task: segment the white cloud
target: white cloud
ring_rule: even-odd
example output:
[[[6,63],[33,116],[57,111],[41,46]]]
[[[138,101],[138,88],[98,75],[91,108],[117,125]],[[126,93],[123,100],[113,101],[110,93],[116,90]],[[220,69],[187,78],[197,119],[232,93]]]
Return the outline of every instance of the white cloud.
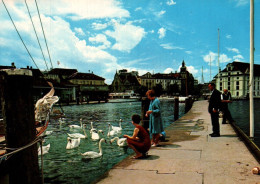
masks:
[[[129,52],[139,43],[146,34],[146,33],[142,27],[136,26],[133,25],[128,23],[123,25],[124,24],[122,24],[115,22],[114,27],[114,31],[106,31],[105,34],[115,39],[116,41],[116,42],[112,47],[112,49]]]
[[[192,54],[192,51],[185,51],[185,53],[190,54]]]
[[[164,48],[164,49],[173,50],[178,50],[176,49],[180,50],[183,50],[184,48],[176,46],[174,46],[170,43],[166,43],[168,44],[161,44],[160,46]]]
[[[198,73],[198,70],[194,68],[196,67],[192,66],[186,66],[188,71],[194,75]]]
[[[109,47],[110,47],[111,43],[108,41],[106,36],[102,34],[99,34],[94,37],[90,37],[89,40],[90,42],[99,43],[103,43],[103,45],[98,47],[100,49],[105,49]]]
[[[170,6],[173,5],[175,5],[177,3],[172,0],[167,0],[166,4]]]
[[[174,69],[172,68],[167,68],[162,72],[166,74],[173,72],[171,73],[174,73]]]
[[[208,54],[203,56],[203,60],[209,64],[210,66],[210,63],[213,67],[215,65],[216,67],[217,63],[217,53],[215,53],[211,51],[208,53]]]
[[[142,9],[142,7],[138,7],[134,10],[137,11],[141,11]]]
[[[233,60],[238,61],[240,61],[244,59],[245,58],[241,55],[235,55],[237,56],[233,56]]]
[[[166,13],[167,12],[163,10],[159,12],[157,14],[158,18],[159,17]]]
[[[220,54],[219,59],[220,63],[226,63],[232,61],[231,57],[230,59],[226,54]]]
[[[236,6],[242,6],[247,5],[249,1],[247,0],[233,0],[237,3]]]
[[[74,28],[74,31],[80,35],[83,36],[85,36],[85,34],[82,29],[83,28]]]
[[[99,23],[92,23],[92,28],[96,30],[101,30],[107,28],[108,24],[106,23],[103,24]]]
[[[234,52],[238,54],[240,53],[238,49],[236,48],[227,48],[228,51]]]
[[[159,38],[161,39],[165,37],[166,33],[166,29],[165,28],[161,28],[158,30]]]
[[[231,39],[232,38],[231,35],[226,35],[227,40],[228,39]]]
[[[67,16],[65,17],[70,18],[73,20],[91,19],[110,18],[118,18],[129,17],[130,15],[128,11],[124,9],[123,10],[122,4],[120,1],[116,0],[94,0],[96,1],[90,0],[79,0],[75,1],[67,0],[57,0],[53,1],[39,1],[39,5],[45,14],[52,15],[52,16],[56,15]],[[50,11],[50,7],[48,4],[50,4],[52,9]],[[47,3],[48,6],[46,6]]]

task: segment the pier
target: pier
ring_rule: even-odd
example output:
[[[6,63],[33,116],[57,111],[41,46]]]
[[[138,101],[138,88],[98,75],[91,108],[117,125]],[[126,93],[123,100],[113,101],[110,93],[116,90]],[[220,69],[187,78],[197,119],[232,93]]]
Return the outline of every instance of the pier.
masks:
[[[100,179],[97,183],[105,184],[110,183],[137,183],[150,184],[154,183],[167,184],[171,183],[178,184],[182,184],[186,183],[193,184],[253,184],[260,183],[260,175],[252,174],[252,168],[259,166],[258,162],[238,136],[230,124],[220,125],[220,131],[221,137],[209,137],[212,129],[210,115],[207,110],[208,102],[205,100],[194,102],[192,109],[184,116],[167,127],[166,132],[166,142],[161,142],[161,147],[154,147],[150,149],[148,158],[140,159],[136,160],[129,157],[116,165]]]

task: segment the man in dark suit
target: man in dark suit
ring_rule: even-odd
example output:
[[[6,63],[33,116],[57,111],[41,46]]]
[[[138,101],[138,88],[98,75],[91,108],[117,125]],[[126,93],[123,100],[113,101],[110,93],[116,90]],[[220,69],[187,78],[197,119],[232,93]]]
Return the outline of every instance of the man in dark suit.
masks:
[[[210,83],[208,86],[209,90],[212,92],[211,96],[209,100],[208,112],[209,112],[211,116],[212,126],[213,133],[209,135],[212,137],[220,137],[219,117],[219,111],[221,107],[221,94],[216,88],[215,90],[215,85],[214,83]]]

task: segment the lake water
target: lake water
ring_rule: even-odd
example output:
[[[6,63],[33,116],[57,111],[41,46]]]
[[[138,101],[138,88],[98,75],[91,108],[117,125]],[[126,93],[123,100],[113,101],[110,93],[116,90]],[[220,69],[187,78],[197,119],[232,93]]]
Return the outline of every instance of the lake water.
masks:
[[[141,102],[137,101],[136,102],[114,103],[89,104],[83,105],[63,106],[66,117],[66,122],[60,125],[57,120],[52,120],[48,127],[47,131],[52,131],[54,132],[45,138],[44,146],[50,143],[50,148],[49,153],[43,155],[44,165],[44,175],[45,183],[79,183],[84,184],[93,182],[114,166],[114,165],[134,152],[130,149],[126,150],[126,149],[118,147],[114,141],[113,145],[102,143],[103,157],[95,159],[89,160],[82,159],[81,153],[88,151],[94,151],[99,152],[98,147],[98,141],[92,141],[90,137],[90,122],[93,121],[95,129],[100,129],[104,131],[103,137],[108,141],[111,140],[107,136],[109,121],[112,125],[117,126],[120,119],[123,119],[122,126],[123,130],[121,135],[119,137],[125,134],[132,135],[134,127],[131,123],[131,114],[141,114]],[[67,140],[67,133],[72,133],[68,126],[68,125],[75,124],[79,125],[80,118],[83,118],[83,123],[87,124],[87,129],[88,139],[82,139],[79,147],[70,150],[66,150]],[[162,113],[164,128],[174,122],[174,105],[173,101],[162,100],[161,104]],[[183,116],[184,112],[184,104],[180,104],[180,116]]]
[[[242,130],[248,135],[249,135],[250,125],[250,118],[249,120],[250,114],[249,101],[247,100],[241,100],[237,101],[233,101],[230,105],[229,103],[229,108],[233,118],[238,126]],[[259,99],[255,99],[254,102],[254,129],[255,135],[254,141],[259,148],[260,146],[260,101]]]

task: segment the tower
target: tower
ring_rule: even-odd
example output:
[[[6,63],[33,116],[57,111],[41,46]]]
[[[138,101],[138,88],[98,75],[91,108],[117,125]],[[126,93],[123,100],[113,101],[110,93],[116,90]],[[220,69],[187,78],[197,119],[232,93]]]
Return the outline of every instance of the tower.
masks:
[[[205,84],[204,83],[203,70],[203,65],[202,68],[202,73],[201,80],[201,84]]]

